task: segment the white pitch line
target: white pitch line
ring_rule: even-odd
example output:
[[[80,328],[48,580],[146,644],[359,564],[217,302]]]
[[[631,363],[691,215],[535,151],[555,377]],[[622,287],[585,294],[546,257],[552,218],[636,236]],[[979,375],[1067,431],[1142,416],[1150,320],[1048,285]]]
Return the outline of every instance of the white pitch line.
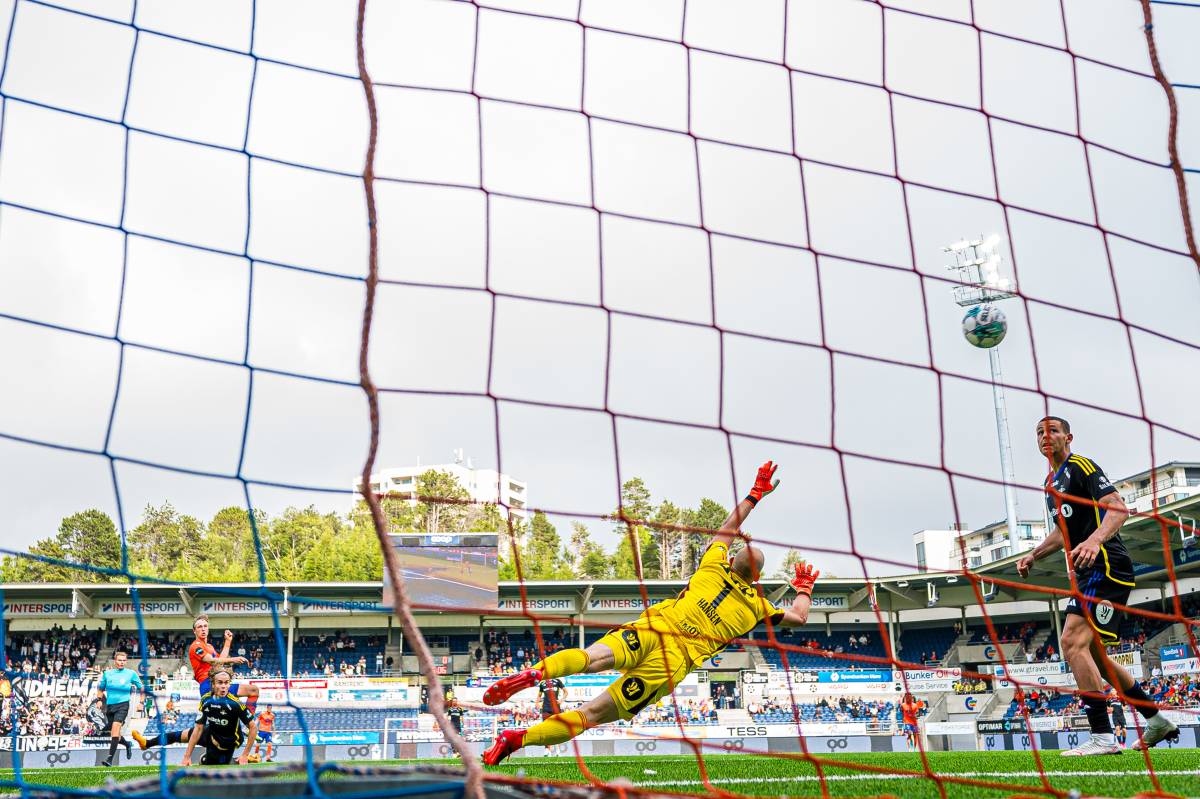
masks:
[[[815,775],[799,775],[792,777],[732,777],[710,778],[709,784],[772,784],[806,782],[820,782],[822,778]],[[924,775],[889,773],[827,774],[823,779],[831,782],[848,781],[892,780],[924,778]],[[1150,772],[1144,769],[1139,771],[1045,771],[1047,778],[1062,777],[1130,777],[1149,776]],[[940,774],[935,771],[935,777],[977,779],[1011,777],[1039,777],[1044,773],[1038,771],[1017,772],[959,772]],[[686,786],[702,784],[701,780],[696,779],[659,780],[655,781],[637,780],[636,785],[656,787]],[[1161,776],[1200,776],[1200,770],[1155,770],[1155,774]]]
[[[480,591],[486,591],[487,589],[474,585],[445,578],[428,575],[402,568],[405,573],[406,578],[434,580],[450,583],[455,585]]]

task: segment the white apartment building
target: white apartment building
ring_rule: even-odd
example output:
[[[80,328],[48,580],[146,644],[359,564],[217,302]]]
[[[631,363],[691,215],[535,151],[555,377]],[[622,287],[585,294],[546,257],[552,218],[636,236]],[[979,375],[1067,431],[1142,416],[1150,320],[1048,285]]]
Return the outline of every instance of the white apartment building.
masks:
[[[1009,541],[1007,524],[1004,519],[974,530],[965,531],[950,529],[919,531],[913,535],[919,571],[945,571],[962,569],[962,546],[966,548],[967,568],[976,568],[1008,557],[1013,554]],[[1046,537],[1046,527],[1043,519],[1024,519],[1017,522],[1018,542],[1017,553],[1030,550]]]
[[[958,564],[961,559],[957,544],[961,531],[957,529],[928,529],[912,534],[916,551],[916,560],[917,570],[921,572],[932,571],[943,571],[961,568]]]
[[[1012,552],[1006,520],[1001,520],[980,528],[962,534],[962,540],[966,547],[969,568],[976,568],[1032,549],[1046,537],[1048,531],[1043,517],[1036,519],[1017,519],[1017,534],[1018,544],[1016,552]]]
[[[462,450],[455,450],[455,462],[446,464],[421,464],[383,469],[371,475],[371,490],[378,495],[385,495],[417,501],[416,478],[425,471],[434,470],[448,472],[455,476],[474,501],[498,504],[509,508],[513,516],[524,519],[527,515],[527,483],[523,481],[492,469],[476,468],[470,458],[464,458]],[[354,489],[357,493],[361,487],[361,478],[356,478]]]
[[[1196,494],[1200,492],[1200,463],[1175,461],[1159,466],[1154,471],[1155,483],[1151,486],[1151,471],[1147,471],[1113,482],[1132,512],[1145,513]]]
[[[1013,555],[1010,547],[1006,522],[1002,520],[965,533],[954,530],[923,530],[913,534],[919,571],[955,570],[962,568],[959,538],[967,547],[968,568],[976,568]],[[1112,482],[1132,512],[1146,513],[1200,493],[1200,462],[1183,462],[1175,461],[1159,466],[1154,470],[1155,482],[1151,485],[1151,470]],[[1018,553],[1030,550],[1046,537],[1047,530],[1044,518],[1018,520]],[[1190,529],[1196,528],[1196,520],[1180,517],[1180,522]]]

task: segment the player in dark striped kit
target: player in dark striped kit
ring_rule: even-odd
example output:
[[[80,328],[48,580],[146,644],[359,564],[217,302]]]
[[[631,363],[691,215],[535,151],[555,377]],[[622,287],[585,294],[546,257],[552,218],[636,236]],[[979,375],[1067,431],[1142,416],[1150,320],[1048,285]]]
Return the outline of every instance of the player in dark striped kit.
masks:
[[[1062,754],[1066,756],[1109,755],[1123,752],[1112,729],[1102,682],[1108,681],[1146,718],[1147,724],[1134,748],[1143,749],[1179,735],[1177,727],[1165,718],[1125,668],[1107,656],[1106,646],[1119,643],[1118,631],[1121,614],[1114,605],[1126,605],[1135,582],[1132,561],[1118,531],[1130,514],[1120,495],[1096,463],[1071,451],[1072,434],[1068,421],[1052,416],[1041,419],[1036,428],[1038,446],[1051,467],[1044,486],[1052,529],[1044,540],[1018,562],[1018,573],[1026,577],[1035,561],[1065,548],[1081,595],[1071,597],[1065,609],[1067,616],[1061,635],[1061,649],[1081,692],[1092,735],[1088,741]]]

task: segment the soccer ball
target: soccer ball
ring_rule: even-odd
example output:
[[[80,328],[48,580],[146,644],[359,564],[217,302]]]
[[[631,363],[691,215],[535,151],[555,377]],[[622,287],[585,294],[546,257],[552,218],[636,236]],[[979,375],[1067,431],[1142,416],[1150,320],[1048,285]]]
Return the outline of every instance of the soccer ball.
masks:
[[[261,763],[261,758],[258,752],[252,752],[247,758],[248,763]]]
[[[1007,322],[1004,313],[993,305],[985,304],[971,308],[964,317],[962,324],[964,336],[969,343],[979,348],[990,348],[999,344],[1005,337],[1007,330]]]

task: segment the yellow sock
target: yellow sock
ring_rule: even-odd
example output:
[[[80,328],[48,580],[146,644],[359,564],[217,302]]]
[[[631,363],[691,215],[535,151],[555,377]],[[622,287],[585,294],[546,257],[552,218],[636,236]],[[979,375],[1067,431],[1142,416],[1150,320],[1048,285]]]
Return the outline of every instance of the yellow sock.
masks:
[[[525,732],[523,746],[549,746],[563,743],[579,735],[586,727],[583,715],[578,711],[567,711],[553,716],[540,723],[535,725]]]
[[[542,671],[544,679],[549,679],[573,675],[585,671],[591,661],[585,651],[581,649],[566,649],[553,654],[533,667]]]

